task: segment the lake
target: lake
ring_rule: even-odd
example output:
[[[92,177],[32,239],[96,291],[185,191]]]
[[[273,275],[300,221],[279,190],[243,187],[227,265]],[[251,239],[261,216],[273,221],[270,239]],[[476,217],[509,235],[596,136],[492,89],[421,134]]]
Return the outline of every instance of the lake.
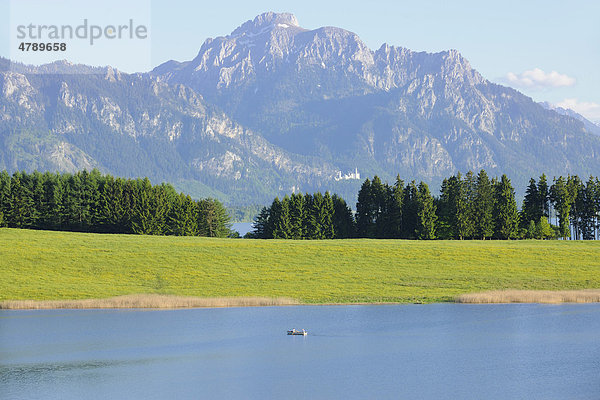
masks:
[[[346,306],[308,306],[167,310],[74,310],[0,311],[0,399],[280,399],[284,398],[333,399],[600,399],[600,304],[564,305],[479,305],[433,304],[428,305]],[[286,336],[286,329],[308,329],[309,336]]]
[[[233,223],[232,225],[232,229],[233,231],[237,231],[240,235],[242,237],[247,233],[252,231],[254,230],[253,226],[253,222],[243,222],[241,223]]]

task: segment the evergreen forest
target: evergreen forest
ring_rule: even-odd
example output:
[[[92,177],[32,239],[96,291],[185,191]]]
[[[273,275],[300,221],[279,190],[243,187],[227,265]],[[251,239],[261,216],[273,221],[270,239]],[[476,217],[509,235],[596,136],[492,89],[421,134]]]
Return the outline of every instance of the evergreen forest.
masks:
[[[84,170],[74,174],[64,173],[16,172],[11,176],[6,171],[0,172],[0,227],[105,233],[220,237],[226,237],[231,234],[228,214],[224,206],[217,200],[211,198],[195,200],[188,195],[178,192],[169,184],[152,185],[149,179],[125,179],[102,174],[97,170],[88,171]]]
[[[376,175],[372,180],[366,179],[359,190],[355,214],[341,197],[327,193],[293,194],[282,199],[275,198],[270,207],[264,207],[255,219],[254,230],[248,237],[261,238],[295,239],[369,238],[392,239],[539,239],[570,238],[578,240],[596,240],[600,233],[600,182],[597,177],[591,177],[584,183],[578,176],[556,177],[550,183],[544,174],[537,179],[530,179],[522,206],[519,211],[513,186],[507,175],[491,178],[482,170],[476,175],[471,171],[464,175],[457,174],[443,180],[439,196],[433,196],[426,182],[405,182],[398,176],[393,184],[383,183]]]

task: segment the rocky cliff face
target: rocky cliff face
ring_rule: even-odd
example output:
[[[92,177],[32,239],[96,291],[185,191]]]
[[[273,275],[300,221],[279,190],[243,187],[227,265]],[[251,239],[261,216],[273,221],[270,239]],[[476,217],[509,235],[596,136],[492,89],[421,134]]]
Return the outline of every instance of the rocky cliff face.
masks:
[[[69,67],[64,67],[63,74],[41,75],[29,67],[28,71],[0,73],[0,140],[0,169],[35,169],[72,171],[97,167],[104,171],[127,176],[149,176],[158,181],[163,180],[177,181],[185,180],[205,182],[215,189],[241,195],[247,187],[260,182],[260,190],[255,191],[254,200],[267,198],[280,190],[289,191],[295,185],[310,182],[329,181],[337,172],[331,165],[309,157],[300,157],[271,144],[260,135],[236,123],[218,109],[206,103],[202,97],[189,88],[176,84],[170,85],[146,76],[123,74],[109,67],[99,73],[86,75],[69,74]]]

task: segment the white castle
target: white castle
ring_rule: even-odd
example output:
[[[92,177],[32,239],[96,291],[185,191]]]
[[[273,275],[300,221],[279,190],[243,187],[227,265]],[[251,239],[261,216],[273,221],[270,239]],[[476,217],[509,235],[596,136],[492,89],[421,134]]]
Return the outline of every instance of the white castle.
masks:
[[[337,175],[334,177],[335,181],[346,180],[351,180],[355,179],[356,180],[360,180],[360,174],[357,169],[355,167],[355,171],[347,174],[342,175],[342,171],[337,171]]]

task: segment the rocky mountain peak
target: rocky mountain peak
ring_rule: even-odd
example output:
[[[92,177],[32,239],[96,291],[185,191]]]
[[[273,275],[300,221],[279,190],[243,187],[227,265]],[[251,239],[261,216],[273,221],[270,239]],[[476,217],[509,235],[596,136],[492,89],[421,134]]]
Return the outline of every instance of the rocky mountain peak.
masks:
[[[297,18],[292,13],[283,13],[267,12],[257,16],[252,20],[246,22],[232,32],[231,36],[233,37],[246,35],[247,36],[255,36],[279,28],[283,29],[292,28],[300,28]]]
[[[184,83],[210,97],[221,90],[251,85],[268,76],[295,82],[292,86],[297,86],[297,74],[317,74],[310,78],[316,82],[304,81],[304,91],[314,97],[332,96],[340,91],[353,92],[358,87],[358,91],[389,90],[407,85],[414,80],[430,86],[433,79],[440,80],[457,88],[464,83],[475,85],[485,81],[456,49],[437,53],[414,52],[408,49],[384,44],[376,51],[371,50],[356,34],[341,28],[328,26],[310,30],[302,28],[293,14],[266,12],[242,24],[229,35],[206,40],[196,57],[189,62],[181,63],[170,62],[156,68],[152,74],[166,81]],[[346,82],[346,87],[339,89],[329,85],[331,92],[326,92],[323,86],[317,90],[312,87],[329,80],[331,73]]]

